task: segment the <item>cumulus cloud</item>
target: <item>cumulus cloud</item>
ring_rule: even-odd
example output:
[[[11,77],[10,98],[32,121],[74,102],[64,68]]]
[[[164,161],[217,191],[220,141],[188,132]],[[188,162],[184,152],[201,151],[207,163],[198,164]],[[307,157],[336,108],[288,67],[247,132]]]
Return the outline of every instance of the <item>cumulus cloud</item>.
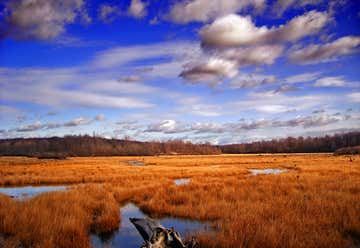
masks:
[[[258,10],[263,8],[266,4],[266,0],[225,0],[227,1],[219,0],[200,0],[184,1],[185,0],[178,2],[171,7],[170,12],[168,18],[174,22],[184,24],[192,21],[205,22],[214,19],[214,18],[228,14],[235,13],[239,11],[250,7],[254,8]]]
[[[133,17],[137,18],[141,18],[147,15],[146,4],[140,0],[131,0],[131,2],[128,10],[128,14]]]
[[[160,132],[168,134],[175,133],[179,133],[189,131],[189,128],[179,123],[174,120],[165,120],[158,123],[153,124],[149,125],[145,132]]]
[[[344,86],[348,83],[341,77],[323,77],[325,78],[321,78],[317,80],[316,80],[314,85],[317,87],[339,87]]]
[[[116,17],[119,14],[120,10],[117,6],[114,6],[106,4],[102,4],[99,8],[98,13],[98,18],[102,21],[106,23],[112,22]]]
[[[257,27],[253,22],[250,16],[242,16],[235,14],[231,14],[220,17],[210,24],[206,25],[199,31],[204,51],[210,54],[210,58],[203,56],[199,60],[204,62],[192,63],[188,64],[179,76],[191,82],[209,82],[212,84],[218,83],[226,78],[233,77],[237,74],[233,73],[240,68],[247,66],[273,64],[283,53],[286,42],[294,42],[304,37],[318,33],[330,19],[326,12],[311,11],[299,16],[295,17],[285,24],[277,27],[273,27],[269,28],[265,26]],[[266,81],[262,82],[248,81],[238,84],[241,88],[250,85],[261,85],[266,83]],[[213,63],[217,61],[220,63]]]
[[[21,40],[32,39],[46,40],[53,39],[64,33],[67,25],[75,22],[77,18],[81,18],[85,22],[90,22],[91,20],[84,8],[84,0],[34,0],[30,1],[26,0],[11,0],[6,4],[5,15],[5,31],[4,29],[5,36],[7,36]]]
[[[276,77],[272,75],[270,76],[247,74],[249,75],[241,75],[237,77],[230,82],[229,87],[233,89],[245,88],[249,88],[267,85],[275,83],[276,79]]]
[[[235,14],[231,14],[226,16],[216,19],[212,24],[206,25],[201,29],[199,33],[201,37],[203,45],[213,47],[228,47],[244,45],[253,45],[260,42],[263,38],[269,31],[267,27],[256,27],[252,20],[250,16],[245,17]]]
[[[190,64],[186,65],[185,69],[180,73],[180,77],[181,77],[191,82],[207,82],[211,84],[215,84],[220,80],[225,77],[234,77],[238,72],[237,68],[236,63],[226,60],[214,57],[209,59],[205,63],[199,64]]]
[[[269,64],[273,64],[278,57],[280,57],[283,51],[283,46],[279,45],[260,45],[262,46],[241,47],[237,48],[227,49],[221,52],[220,56],[228,60],[235,61],[239,67],[254,65]]]
[[[274,63],[275,59],[279,57],[283,51],[283,47],[278,45],[265,45],[256,47],[236,48],[228,49],[219,52],[209,58],[205,57],[201,58],[204,62],[189,63],[185,67],[180,76],[191,82],[208,82],[212,84],[218,83],[225,78],[232,78],[238,74],[238,69],[245,66],[266,64],[270,64]],[[240,79],[244,82],[244,77]],[[263,81],[264,84],[269,81]]]
[[[360,44],[360,36],[347,36],[338,39],[332,42],[321,45],[317,44],[318,45],[310,45],[304,48],[297,50],[292,51],[289,55],[290,60],[295,63],[304,64],[312,64],[326,62],[334,60],[341,56],[350,54],[358,52],[358,48]]]
[[[212,23],[203,27],[199,33],[201,37],[203,45],[207,47],[233,47],[247,45],[265,44],[274,43],[293,42],[307,36],[316,34],[323,28],[330,18],[326,12],[311,11],[299,16],[295,17],[285,24],[277,27],[273,27],[269,28],[265,26],[257,27],[253,22],[250,16],[242,16],[235,14],[231,14],[217,19]]]

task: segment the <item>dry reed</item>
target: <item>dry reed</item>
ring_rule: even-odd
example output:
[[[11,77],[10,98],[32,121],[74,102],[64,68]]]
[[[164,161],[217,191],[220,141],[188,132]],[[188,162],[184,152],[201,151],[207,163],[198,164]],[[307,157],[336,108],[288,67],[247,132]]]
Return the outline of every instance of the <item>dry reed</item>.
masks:
[[[83,184],[76,186],[72,186],[69,191],[48,193],[23,201],[17,201],[0,195],[0,232],[3,236],[4,247],[13,247],[19,245],[26,247],[90,247],[89,233],[110,231],[119,225],[119,206],[127,201],[134,201],[144,211],[154,216],[172,216],[211,221],[216,231],[197,235],[202,247],[354,247],[359,244],[360,230],[360,156],[341,156],[337,157],[327,154],[282,154],[278,155],[237,155],[191,156],[73,158],[61,161],[14,157],[0,157],[0,185],[50,184]],[[286,168],[288,172],[278,175],[268,175],[252,176],[247,171],[253,168]],[[176,178],[191,178],[191,183],[177,187],[172,180]],[[147,166],[131,166],[127,160],[142,160]]]

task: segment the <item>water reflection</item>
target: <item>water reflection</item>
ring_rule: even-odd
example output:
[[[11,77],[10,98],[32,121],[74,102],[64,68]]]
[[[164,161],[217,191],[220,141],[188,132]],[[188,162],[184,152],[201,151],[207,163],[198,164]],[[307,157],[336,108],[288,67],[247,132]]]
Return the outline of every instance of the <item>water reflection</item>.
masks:
[[[0,189],[0,193],[5,194],[11,197],[11,198],[20,199],[30,198],[36,195],[47,192],[57,191],[66,190],[66,186],[25,186],[21,187],[1,187]]]
[[[146,164],[144,162],[136,160],[130,160],[126,162],[130,164],[130,165],[137,166],[143,166]]]
[[[251,169],[249,170],[252,175],[271,174],[278,174],[282,173],[286,171],[286,169]]]
[[[142,218],[147,217],[135,204],[130,203],[121,208],[121,220],[120,227],[115,233],[100,236],[96,235],[91,235],[91,240],[93,247],[98,248],[112,247],[127,248],[135,248],[140,247],[143,241],[140,235],[136,229],[133,225],[129,220],[129,218]],[[174,229],[180,233],[182,237],[186,237],[188,235],[194,234],[198,231],[205,230],[207,225],[197,221],[186,220],[177,218],[163,218],[158,220],[163,226],[168,227],[174,227]]]
[[[188,178],[181,178],[183,179],[178,179],[174,180],[175,185],[179,186],[180,185],[184,185],[190,183],[190,179]]]

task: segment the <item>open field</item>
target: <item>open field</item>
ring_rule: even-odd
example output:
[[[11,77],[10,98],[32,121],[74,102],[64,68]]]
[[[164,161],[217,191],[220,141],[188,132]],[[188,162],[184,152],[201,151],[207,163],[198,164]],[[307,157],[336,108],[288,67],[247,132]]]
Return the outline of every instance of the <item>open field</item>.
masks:
[[[72,158],[64,160],[39,160],[34,158],[14,157],[0,157],[0,185],[74,184],[69,191],[46,193],[27,200],[18,201],[0,194],[0,238],[0,246],[9,247],[90,247],[89,232],[104,232],[117,228],[119,223],[119,207],[129,201],[136,203],[143,211],[150,212],[155,216],[172,216],[211,221],[216,231],[211,233],[198,235],[201,247],[355,247],[360,245],[360,156],[334,156],[330,154],[280,154],[276,155],[235,155],[132,157],[98,157]],[[278,175],[266,175],[250,176],[248,170],[248,169],[283,168],[288,171]],[[191,178],[191,183],[175,187],[173,180],[177,178]],[[128,163],[129,159],[144,162],[146,166],[134,166]]]

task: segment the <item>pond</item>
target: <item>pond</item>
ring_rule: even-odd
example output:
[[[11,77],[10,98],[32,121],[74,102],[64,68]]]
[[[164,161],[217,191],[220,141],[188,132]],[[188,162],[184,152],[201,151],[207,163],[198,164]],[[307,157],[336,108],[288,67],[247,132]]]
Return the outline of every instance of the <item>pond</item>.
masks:
[[[135,166],[143,166],[146,164],[144,162],[136,160],[127,160],[129,161],[125,161],[129,164]]]
[[[62,186],[31,186],[11,187],[1,187],[0,189],[0,193],[5,194],[11,197],[12,198],[19,199],[23,199],[30,198],[36,195],[47,192],[58,191],[66,190],[66,186],[60,185]]]
[[[190,183],[190,180],[192,179],[186,178],[180,178],[182,179],[178,179],[174,180],[175,185],[179,186],[180,185],[184,185]]]
[[[100,236],[96,235],[91,235],[92,246],[96,248],[114,247],[125,248],[135,248],[140,247],[143,242],[142,238],[136,229],[130,221],[129,218],[143,218],[147,217],[135,204],[129,203],[120,209],[121,217],[121,221],[119,229],[115,232],[110,234]],[[206,224],[196,221],[180,219],[181,218],[163,218],[158,220],[163,226],[167,228],[174,227],[174,229],[180,233],[181,237],[186,237],[187,235],[191,235],[195,234],[200,231],[205,231],[208,226]]]
[[[285,169],[251,169],[249,170],[252,175],[271,174],[278,174],[288,171]]]

